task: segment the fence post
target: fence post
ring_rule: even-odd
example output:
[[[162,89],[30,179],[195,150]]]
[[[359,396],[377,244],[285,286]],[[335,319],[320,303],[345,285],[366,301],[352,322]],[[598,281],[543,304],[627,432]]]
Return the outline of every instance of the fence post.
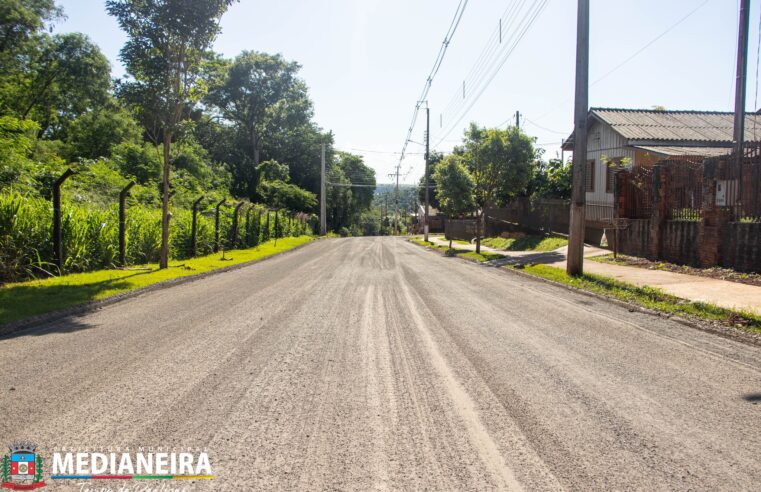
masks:
[[[264,239],[264,234],[262,238],[266,241],[270,239],[270,211],[271,210],[267,209],[265,229],[266,239]]]
[[[215,253],[219,251],[219,225],[220,207],[225,204],[225,199],[221,199],[216,205],[215,210],[215,236],[214,251]]]
[[[653,165],[653,205],[651,221],[650,242],[649,254],[651,259],[656,259],[660,258],[662,250],[662,235],[666,216],[665,177],[664,168],[659,164]]]
[[[232,227],[231,236],[231,249],[235,249],[237,244],[238,222],[238,216],[240,208],[246,203],[244,202],[240,202],[235,206],[234,210]]]
[[[250,222],[250,217],[252,206],[248,206],[246,211],[245,222],[244,229],[245,227],[245,233],[244,238],[246,248],[247,247],[251,246]]]
[[[122,267],[126,265],[125,257],[126,253],[126,199],[129,194],[130,189],[135,185],[135,181],[131,181],[120,191],[119,198],[119,262]]]
[[[192,213],[191,236],[191,247],[190,256],[193,257],[196,255],[197,249],[197,222],[198,208],[201,202],[204,198],[204,196],[201,196],[193,202],[192,207]]]
[[[61,217],[61,187],[64,181],[75,173],[70,167],[54,182],[53,187],[53,245],[55,262],[59,269],[59,272],[62,273],[63,265],[63,249],[62,240]]]
[[[275,245],[277,244],[277,240],[280,236],[279,225],[279,211],[275,209],[275,222],[274,226],[275,230]]]

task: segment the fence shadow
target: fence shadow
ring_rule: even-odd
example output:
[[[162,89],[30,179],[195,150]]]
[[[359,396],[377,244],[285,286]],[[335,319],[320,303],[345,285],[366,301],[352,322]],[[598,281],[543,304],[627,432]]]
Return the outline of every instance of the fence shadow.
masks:
[[[0,319],[8,319],[9,324],[19,320],[60,310],[84,304],[102,298],[101,294],[111,291],[116,293],[127,290],[132,285],[126,280],[131,277],[152,273],[149,271],[134,273],[124,277],[82,284],[24,285],[9,286],[0,290]],[[72,332],[90,327],[75,320],[76,315],[71,315],[54,322],[42,322],[38,325],[22,329],[18,332],[0,335],[0,340],[18,336],[35,335],[43,335],[49,333]],[[87,312],[96,308],[83,307],[82,312]],[[3,328],[0,324],[0,333]]]

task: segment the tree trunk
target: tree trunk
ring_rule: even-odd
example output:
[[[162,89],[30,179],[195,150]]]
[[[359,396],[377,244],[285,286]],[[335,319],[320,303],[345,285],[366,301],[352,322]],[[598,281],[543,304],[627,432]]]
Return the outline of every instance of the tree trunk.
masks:
[[[162,230],[161,241],[160,260],[159,269],[166,269],[168,266],[168,250],[169,228],[169,189],[170,167],[171,134],[165,131],[163,141],[163,154],[164,162],[162,184]]]

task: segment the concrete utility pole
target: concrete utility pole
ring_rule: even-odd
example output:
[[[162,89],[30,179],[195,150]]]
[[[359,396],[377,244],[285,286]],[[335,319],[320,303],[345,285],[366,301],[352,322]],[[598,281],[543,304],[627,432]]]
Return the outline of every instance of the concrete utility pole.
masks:
[[[426,106],[426,139],[425,162],[425,199],[424,222],[424,239],[427,243],[429,239],[429,189],[430,157],[429,153],[430,147],[430,117],[429,108]]]
[[[574,125],[573,178],[572,200],[570,214],[569,239],[567,259],[567,273],[574,276],[583,274],[583,255],[585,224],[585,206],[586,194],[585,185],[587,154],[587,132],[589,73],[589,0],[578,0],[575,105]]]
[[[749,29],[750,0],[741,0],[738,42],[736,81],[735,107],[734,128],[734,145],[735,157],[740,174],[738,181],[738,197],[737,197],[742,207],[742,171],[746,94],[747,64]]]
[[[520,112],[518,111],[516,111],[515,116],[515,124],[516,128],[520,128]]]
[[[323,142],[321,145],[321,170],[320,205],[320,235],[326,235],[326,147]]]

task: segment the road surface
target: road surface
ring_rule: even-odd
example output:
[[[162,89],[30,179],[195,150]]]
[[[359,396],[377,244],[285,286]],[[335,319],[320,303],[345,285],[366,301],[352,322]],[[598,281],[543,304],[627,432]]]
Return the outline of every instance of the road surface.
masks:
[[[38,442],[43,454],[56,447],[91,448],[137,446],[206,448],[216,479],[183,485],[193,490],[347,490],[392,489],[464,490],[759,489],[761,462],[761,350],[499,270],[433,254],[400,238],[328,239],[251,266],[125,300],[89,314],[58,321],[0,341],[0,444],[26,438]],[[80,489],[75,482],[49,484],[51,490]]]

